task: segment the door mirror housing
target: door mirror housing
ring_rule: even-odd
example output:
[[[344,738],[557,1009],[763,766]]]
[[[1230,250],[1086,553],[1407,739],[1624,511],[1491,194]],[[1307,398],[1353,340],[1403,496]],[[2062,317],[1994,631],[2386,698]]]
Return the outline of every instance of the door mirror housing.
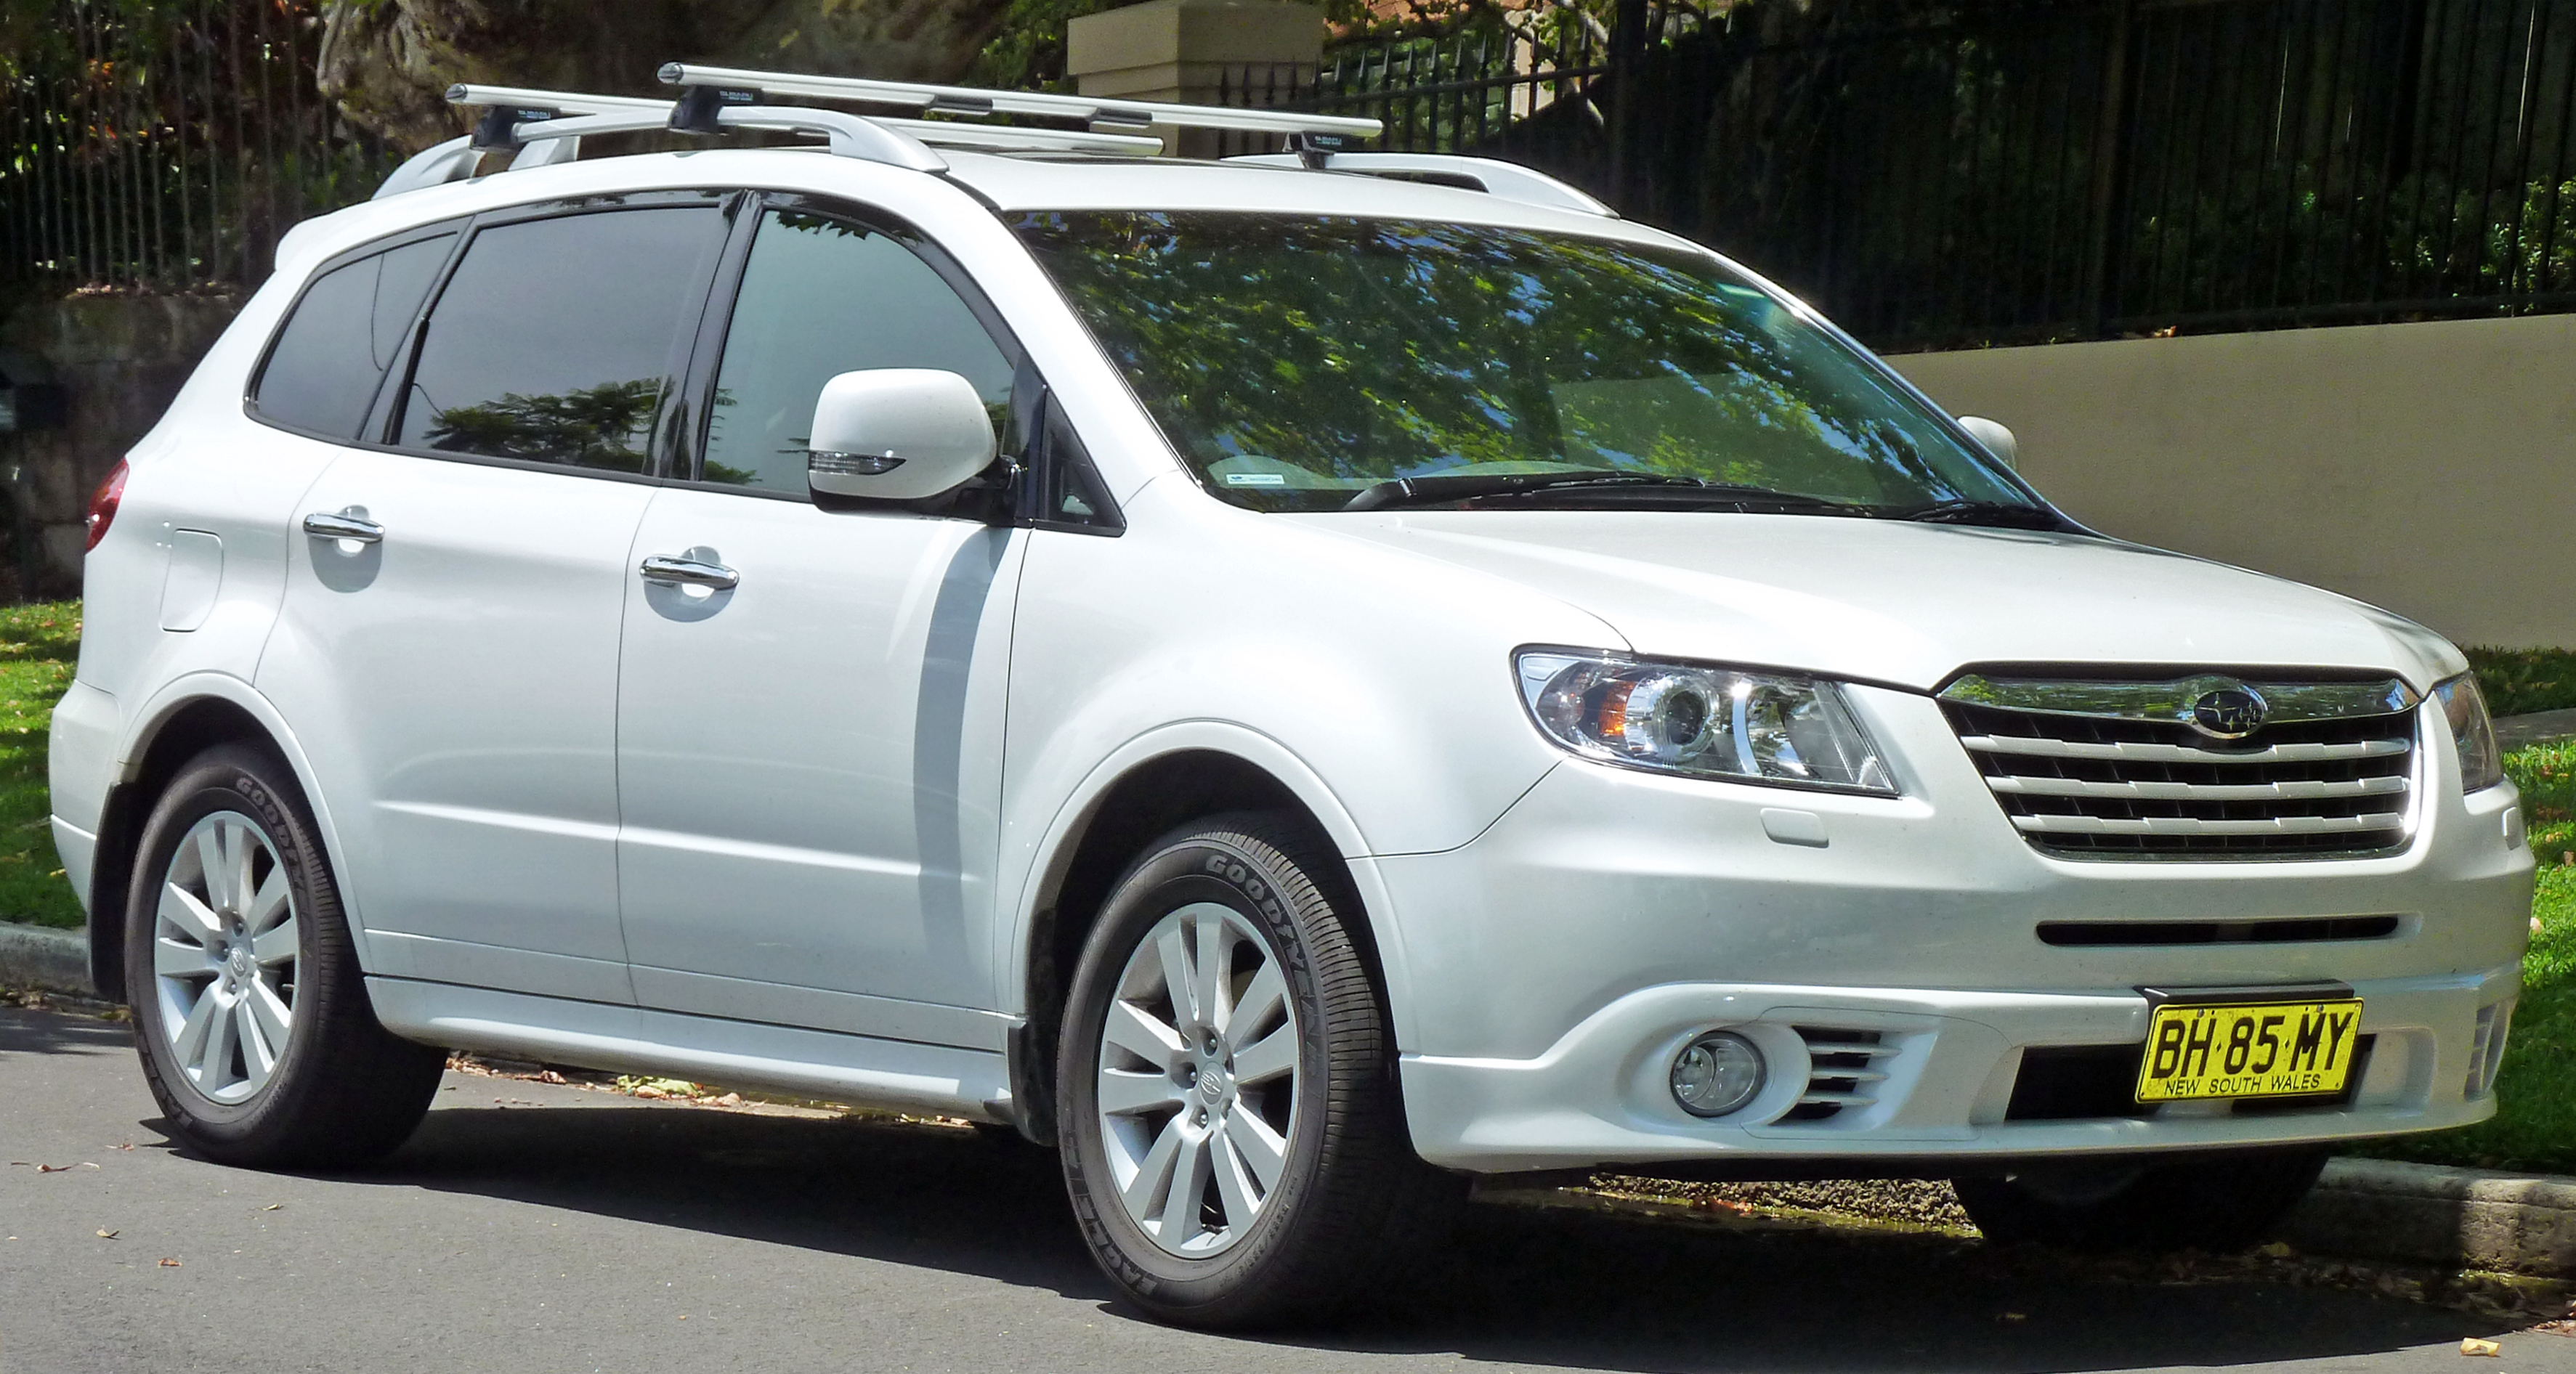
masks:
[[[1967,433],[2008,469],[2017,469],[2017,442],[2013,433],[2008,427],[1994,420],[1976,416],[1959,416],[1956,421]]]
[[[925,369],[875,369],[841,373],[827,381],[818,398],[808,440],[809,492],[815,496],[913,502],[943,495],[974,479],[996,460],[997,446],[991,415],[970,381],[955,372]]]

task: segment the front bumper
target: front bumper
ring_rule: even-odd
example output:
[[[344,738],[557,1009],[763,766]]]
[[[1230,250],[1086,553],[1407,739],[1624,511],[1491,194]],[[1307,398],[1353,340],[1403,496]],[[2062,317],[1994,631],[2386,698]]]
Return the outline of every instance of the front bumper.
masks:
[[[2141,995],[1921,991],[1733,984],[1675,984],[1643,989],[1601,1009],[1543,1055],[1523,1061],[1405,1055],[1400,1071],[1416,1149],[1433,1164],[1483,1173],[1732,1158],[1867,1161],[2194,1149],[2377,1136],[2470,1124],[2493,1115],[2493,1095],[2467,1096],[2477,1012],[2516,994],[2517,966],[2477,974],[2359,983],[2369,1048],[2348,1103],[2248,1113],[2221,1103],[2176,1103],[2130,1115],[2080,1119],[2008,1119],[2026,1055],[2052,1047],[2133,1044],[2144,1040],[2149,1007]],[[1666,1086],[1671,1057],[1698,1032],[1722,1026],[1747,1034],[1763,1049],[1771,1070],[1764,1090],[1732,1119],[1703,1121],[1680,1110]],[[1816,1077],[1842,1084],[1843,1069],[1812,1069],[1807,1046],[1852,1043],[1863,1037],[1887,1051],[1870,1062],[1885,1078],[1853,1085],[1828,1116],[1790,1117]]]
[[[1911,769],[1902,799],[1854,797],[1661,778],[1568,760],[1475,842],[1447,853],[1372,858],[1408,979],[1394,994],[1406,1105],[1416,1150],[1437,1165],[1487,1173],[1716,1159],[1868,1159],[2142,1151],[2332,1140],[2461,1126],[2492,1115],[2492,1098],[2471,1089],[2478,1019],[2516,994],[2527,928],[2532,859],[2510,836],[2511,788],[2466,797],[2428,784],[2409,845],[2384,858],[2236,863],[2065,860],[2036,851],[2013,830],[1929,699],[1865,687],[1850,694],[1871,732]],[[2371,1052],[2347,1101],[2288,1109],[2189,1103],[2072,1117],[2013,1108],[2025,1064],[2063,1047],[2137,1045],[2146,1035],[2146,987],[2225,987],[2344,982],[2362,998]],[[2041,921],[2223,922],[2350,915],[2397,918],[2380,938],[2178,945],[2059,945],[2039,937]],[[1672,1101],[1665,1078],[1671,1055],[1698,1032],[1739,1028],[1766,1051],[1771,1083],[1749,1107],[1720,1121],[1691,1117]],[[1808,1042],[1858,1038],[1880,1046],[1863,1100],[1812,1112]],[[2445,750],[2431,750],[2420,778],[2453,767]]]

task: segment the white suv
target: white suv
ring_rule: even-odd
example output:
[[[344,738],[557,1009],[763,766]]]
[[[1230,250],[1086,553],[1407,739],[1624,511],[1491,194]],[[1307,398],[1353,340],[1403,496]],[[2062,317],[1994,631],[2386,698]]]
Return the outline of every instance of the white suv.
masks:
[[[351,1165],[395,1147],[421,1118],[447,1046],[966,1117],[1060,1146],[1072,1203],[1103,1268],[1153,1313],[1212,1326],[1280,1318],[1358,1292],[1471,1177],[1606,1168],[1679,1177],[1948,1176],[1988,1234],[2100,1246],[2241,1242],[2300,1196],[2330,1144],[2483,1120],[2517,987],[2532,866],[2474,682],[2438,635],[2342,596],[2098,536],[2054,511],[1967,429],[1798,302],[1716,255],[1501,164],[1331,153],[1212,164],[1120,155],[1135,139],[1027,132],[1035,151],[931,151],[1016,134],[763,105],[745,74],[689,74],[679,125],[817,131],[832,144],[569,159],[574,134],[639,128],[673,107],[509,93],[480,141],[520,149],[517,170],[459,182],[460,148],[436,149],[375,201],[310,222],[94,508],[81,665],[53,726],[54,833],[92,919],[95,973],[133,1002],[144,1069],[178,1136],[243,1164]]]

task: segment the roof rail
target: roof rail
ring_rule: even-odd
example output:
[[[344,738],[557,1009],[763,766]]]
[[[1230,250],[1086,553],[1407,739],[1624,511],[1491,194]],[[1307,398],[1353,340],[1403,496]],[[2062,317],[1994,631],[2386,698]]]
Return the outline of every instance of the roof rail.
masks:
[[[1011,114],[1073,119],[1130,130],[1161,127],[1368,138],[1383,132],[1377,119],[1284,110],[1127,101],[1096,97],[1037,93],[704,66],[674,62],[659,69],[662,82],[685,87],[713,87],[777,96],[862,102],[913,108],[936,113],[976,117]]]
[[[1142,135],[1007,127],[860,115],[833,110],[748,104],[711,90],[712,99],[671,100],[462,84],[448,89],[449,102],[488,111],[472,134],[438,144],[401,164],[374,193],[375,200],[469,176],[484,153],[515,152],[512,170],[573,161],[582,135],[670,128],[711,133],[722,127],[774,129],[824,135],[835,153],[926,171],[944,170],[946,164],[928,149],[939,146],[1032,151],[1063,151],[1153,155],[1161,150],[1160,140]]]
[[[1484,192],[1511,200],[1617,219],[1617,211],[1587,193],[1559,179],[1518,164],[1493,159],[1458,155],[1394,153],[1306,153],[1237,156],[1224,161],[1279,167],[1319,167],[1326,170],[1393,178],[1463,181]]]

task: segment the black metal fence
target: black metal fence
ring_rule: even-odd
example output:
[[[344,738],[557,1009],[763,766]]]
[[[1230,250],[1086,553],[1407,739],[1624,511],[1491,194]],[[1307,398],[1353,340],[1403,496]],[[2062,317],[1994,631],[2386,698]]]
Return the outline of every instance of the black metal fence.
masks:
[[[1833,21],[1861,7],[1740,5],[1723,17],[1623,0],[1613,23],[1589,26],[1566,10],[1439,39],[1353,45],[1328,56],[1315,104],[1386,119],[1388,148],[1492,153],[1544,166],[1632,215],[1714,243],[1808,296],[1875,344],[1896,347],[2576,308],[2576,0],[2130,0],[2124,3],[1962,4],[1942,23],[1868,28]]]
[[[269,271],[277,237],[306,216],[365,198],[395,161],[376,141],[353,130],[318,96],[313,79],[321,26],[315,0],[61,0],[52,22],[0,61],[0,282],[43,289],[186,289],[253,285]]]

